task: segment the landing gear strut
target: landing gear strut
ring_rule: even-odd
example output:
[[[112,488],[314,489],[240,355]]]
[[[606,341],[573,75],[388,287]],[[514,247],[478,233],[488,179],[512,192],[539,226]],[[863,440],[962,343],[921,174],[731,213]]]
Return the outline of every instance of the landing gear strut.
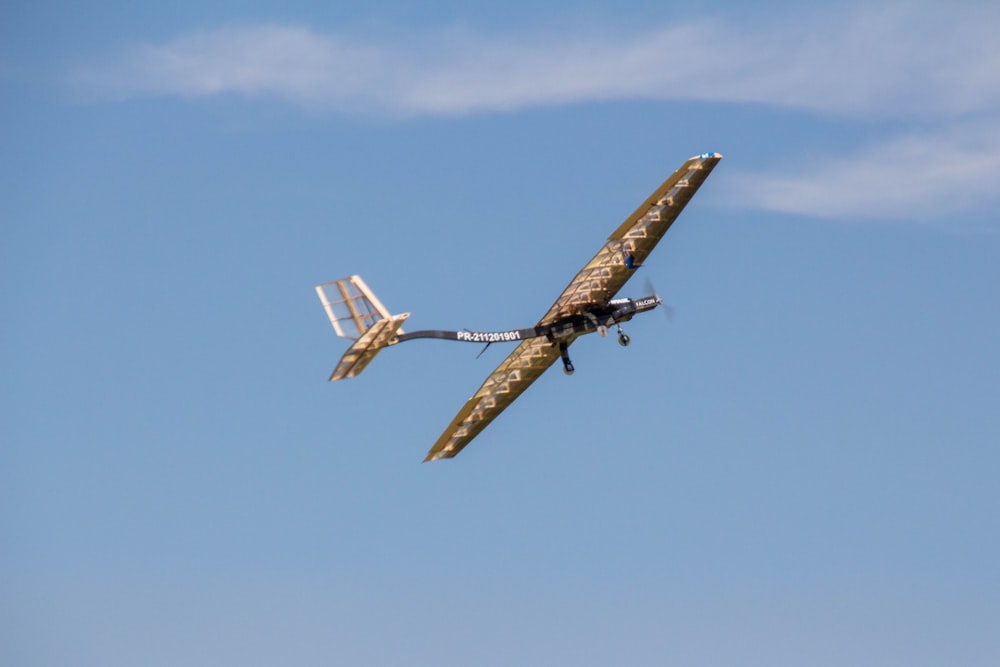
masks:
[[[559,341],[559,350],[562,361],[564,365],[564,373],[567,375],[572,375],[575,370],[568,354],[568,344],[564,341]]]
[[[625,333],[620,325],[617,328],[618,337],[618,341],[621,346],[625,347],[629,345],[631,341],[630,337]]]

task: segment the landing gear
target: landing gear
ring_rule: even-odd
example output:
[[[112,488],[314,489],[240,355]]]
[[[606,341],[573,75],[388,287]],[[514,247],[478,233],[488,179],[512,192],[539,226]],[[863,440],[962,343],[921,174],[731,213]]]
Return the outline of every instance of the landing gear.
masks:
[[[568,354],[568,344],[564,341],[559,341],[559,350],[562,361],[564,365],[564,373],[567,375],[572,375],[575,370]]]
[[[620,325],[619,325],[617,329],[618,337],[618,341],[621,346],[626,347],[630,344],[631,340],[629,336],[624,332]]]

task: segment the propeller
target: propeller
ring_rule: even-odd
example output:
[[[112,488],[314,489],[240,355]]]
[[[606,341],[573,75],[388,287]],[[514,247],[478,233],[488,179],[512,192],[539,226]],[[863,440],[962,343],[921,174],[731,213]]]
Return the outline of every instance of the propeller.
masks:
[[[662,298],[650,279],[647,277],[645,281],[645,287],[647,292],[655,296],[664,312],[666,319],[671,322],[673,321],[674,313],[675,312],[673,307],[663,302]]]

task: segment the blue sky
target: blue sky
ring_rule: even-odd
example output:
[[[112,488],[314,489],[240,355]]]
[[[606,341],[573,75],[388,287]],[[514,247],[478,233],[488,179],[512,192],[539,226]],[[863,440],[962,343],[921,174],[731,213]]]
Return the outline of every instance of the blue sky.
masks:
[[[0,262],[4,381],[0,455],[0,659],[18,665],[416,664],[991,665],[1000,660],[999,410],[1000,160],[1000,11],[988,3],[825,4],[593,3],[467,7],[465,3],[193,3],[189,5],[9,3],[0,11]],[[642,270],[676,311],[670,323],[654,312],[630,322],[631,348],[589,336],[573,345],[575,376],[549,372],[455,460],[421,465],[426,450],[506,350],[417,340],[386,351],[356,380],[324,381],[346,345],[334,335],[312,287],[359,272],[391,310],[411,312],[410,328],[499,329],[532,325],[612,230],[688,156],[708,150],[726,156]]]

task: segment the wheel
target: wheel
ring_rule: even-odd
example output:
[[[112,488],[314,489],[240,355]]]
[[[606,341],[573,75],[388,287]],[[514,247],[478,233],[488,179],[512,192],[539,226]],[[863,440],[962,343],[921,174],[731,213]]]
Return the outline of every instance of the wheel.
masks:
[[[618,341],[621,346],[625,347],[629,345],[631,341],[630,337],[626,334],[622,333],[618,335]]]
[[[569,376],[569,375],[573,375],[573,374],[575,370],[572,364],[568,363],[564,365],[564,373]]]

